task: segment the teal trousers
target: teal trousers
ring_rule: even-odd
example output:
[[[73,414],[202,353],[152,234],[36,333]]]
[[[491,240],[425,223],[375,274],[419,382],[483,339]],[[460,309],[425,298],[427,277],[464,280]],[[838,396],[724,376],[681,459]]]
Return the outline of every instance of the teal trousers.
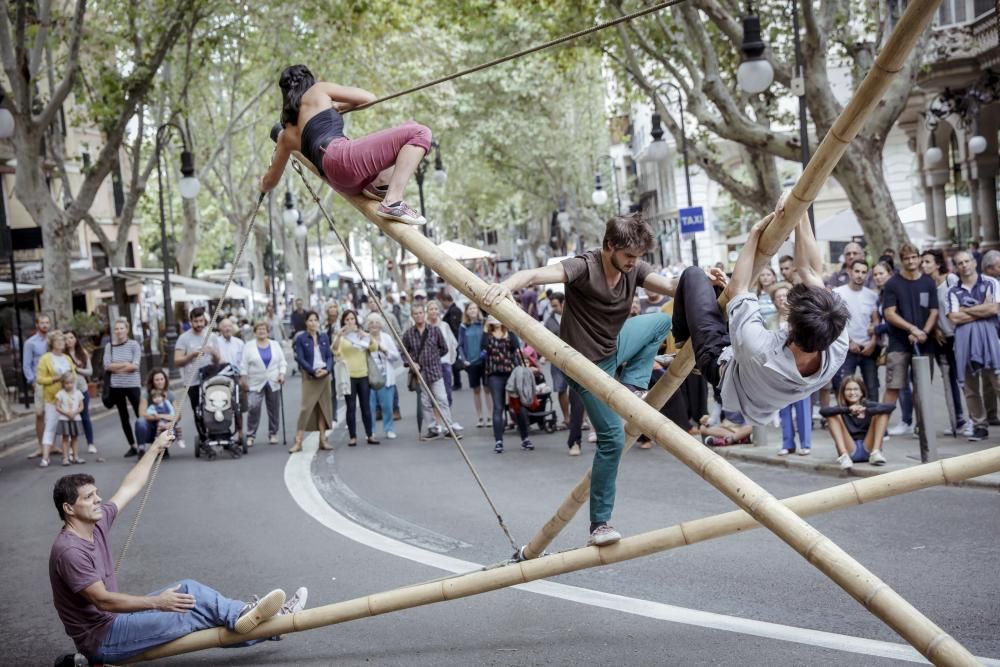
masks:
[[[596,523],[609,521],[613,510],[616,491],[616,478],[624,442],[624,428],[621,418],[605,402],[571,379],[570,385],[582,398],[586,412],[597,435],[597,446],[593,460],[590,494],[590,521]],[[621,383],[643,388],[648,388],[654,358],[660,345],[669,333],[671,326],[671,317],[664,313],[653,313],[629,318],[621,329],[617,338],[616,353],[596,363],[607,374],[618,379]]]

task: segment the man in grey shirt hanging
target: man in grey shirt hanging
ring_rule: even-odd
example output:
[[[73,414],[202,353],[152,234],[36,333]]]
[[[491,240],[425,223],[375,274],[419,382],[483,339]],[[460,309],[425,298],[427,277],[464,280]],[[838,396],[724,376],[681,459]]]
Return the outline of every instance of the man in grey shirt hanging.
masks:
[[[784,213],[782,201],[775,212],[754,226],[734,268],[730,288],[732,297],[727,306],[728,326],[717,305],[717,295],[703,272],[691,267],[682,274],[675,296],[673,331],[678,346],[691,338],[697,367],[711,384],[721,389],[723,410],[738,412],[757,424],[769,424],[778,410],[807,396],[828,383],[843,365],[848,349],[847,310],[840,298],[826,289],[820,274],[822,263],[820,252],[806,217],[800,218],[795,235],[796,272],[801,281],[790,290],[787,299],[789,314],[787,331],[769,331],[760,312],[757,297],[750,287],[754,277],[753,267],[761,234],[768,224],[780,224]]]

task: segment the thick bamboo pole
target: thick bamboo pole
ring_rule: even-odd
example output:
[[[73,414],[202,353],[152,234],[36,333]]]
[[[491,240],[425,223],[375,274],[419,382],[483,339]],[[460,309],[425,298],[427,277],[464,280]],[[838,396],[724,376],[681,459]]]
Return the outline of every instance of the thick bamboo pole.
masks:
[[[632,421],[680,460],[774,533],[924,654],[932,649],[972,660],[972,656],[961,645],[825,536],[789,510],[752,480],[667,419],[549,331],[509,299],[490,306],[490,312],[571,377],[603,400],[627,421]],[[375,213],[377,203],[359,196],[345,198],[372,222],[463,293],[482,307],[482,298],[489,286],[459,263],[443,253],[415,227],[384,220]],[[948,648],[937,649],[941,643]]]
[[[850,143],[872,111],[882,98],[895,75],[899,71],[929,22],[941,0],[923,0],[909,3],[903,16],[860,86],[812,157],[785,203],[786,215],[782,226],[769,225],[765,230],[759,244],[754,264],[755,274],[768,264],[815,198]],[[589,471],[563,502],[557,511],[532,538],[521,552],[523,558],[534,558],[541,554],[575,515],[589,497],[590,475]],[[669,369],[651,389],[645,400],[657,410],[663,407],[695,367],[690,344],[685,344],[679,351]],[[634,423],[627,423],[625,451],[628,451],[643,431]],[[731,297],[728,288],[718,300],[723,310]]]
[[[239,635],[220,628],[199,631],[150,650],[130,662],[149,660],[238,643],[247,640],[312,629],[426,604],[455,599],[583,569],[628,560],[757,528],[759,524],[746,512],[737,510],[625,538],[616,545],[602,548],[586,547],[488,570],[477,571],[320,607],[269,620],[247,635]],[[801,516],[812,516],[943,484],[953,484],[974,477],[1000,471],[1000,446],[984,451],[934,462],[796,496],[782,501],[790,510]],[[952,642],[938,642],[924,655],[935,664],[960,664],[960,656],[952,653]]]

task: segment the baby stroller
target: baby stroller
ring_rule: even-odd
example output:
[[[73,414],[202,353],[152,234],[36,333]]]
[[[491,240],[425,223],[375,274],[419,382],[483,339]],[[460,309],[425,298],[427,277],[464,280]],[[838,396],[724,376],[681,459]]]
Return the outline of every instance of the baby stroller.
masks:
[[[515,396],[508,396],[508,407],[510,414],[510,422],[515,423],[515,411],[523,406],[529,426],[536,425],[541,429],[549,433],[555,432],[557,423],[556,413],[552,404],[551,389],[547,383],[544,374],[540,371],[533,368],[533,376],[535,380],[535,396],[533,401],[526,406]]]
[[[238,379],[238,371],[230,364],[204,366],[200,371],[200,403],[196,406],[194,415],[199,435],[199,442],[195,450],[195,456],[200,458],[203,452],[208,459],[214,459],[216,455],[215,447],[221,447],[229,452],[232,458],[239,458],[248,451],[245,441],[240,436],[239,422],[240,390]]]

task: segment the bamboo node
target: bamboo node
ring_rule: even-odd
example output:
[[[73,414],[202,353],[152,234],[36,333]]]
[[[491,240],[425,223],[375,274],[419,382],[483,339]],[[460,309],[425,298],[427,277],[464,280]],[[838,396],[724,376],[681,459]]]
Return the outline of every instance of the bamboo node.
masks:
[[[865,608],[870,607],[870,605],[873,600],[881,591],[889,588],[885,582],[879,581],[879,583],[869,592],[864,601]]]
[[[943,642],[954,639],[947,633],[942,631],[930,641],[924,653],[925,656],[930,660],[936,647]]]
[[[812,555],[814,550],[824,542],[831,542],[827,537],[820,533],[817,533],[817,537],[812,541],[804,551],[803,554],[807,561],[811,563],[813,562]]]
[[[857,504],[860,505],[864,504],[864,501],[858,488],[858,481],[854,481],[849,484],[853,492],[857,501]]]

